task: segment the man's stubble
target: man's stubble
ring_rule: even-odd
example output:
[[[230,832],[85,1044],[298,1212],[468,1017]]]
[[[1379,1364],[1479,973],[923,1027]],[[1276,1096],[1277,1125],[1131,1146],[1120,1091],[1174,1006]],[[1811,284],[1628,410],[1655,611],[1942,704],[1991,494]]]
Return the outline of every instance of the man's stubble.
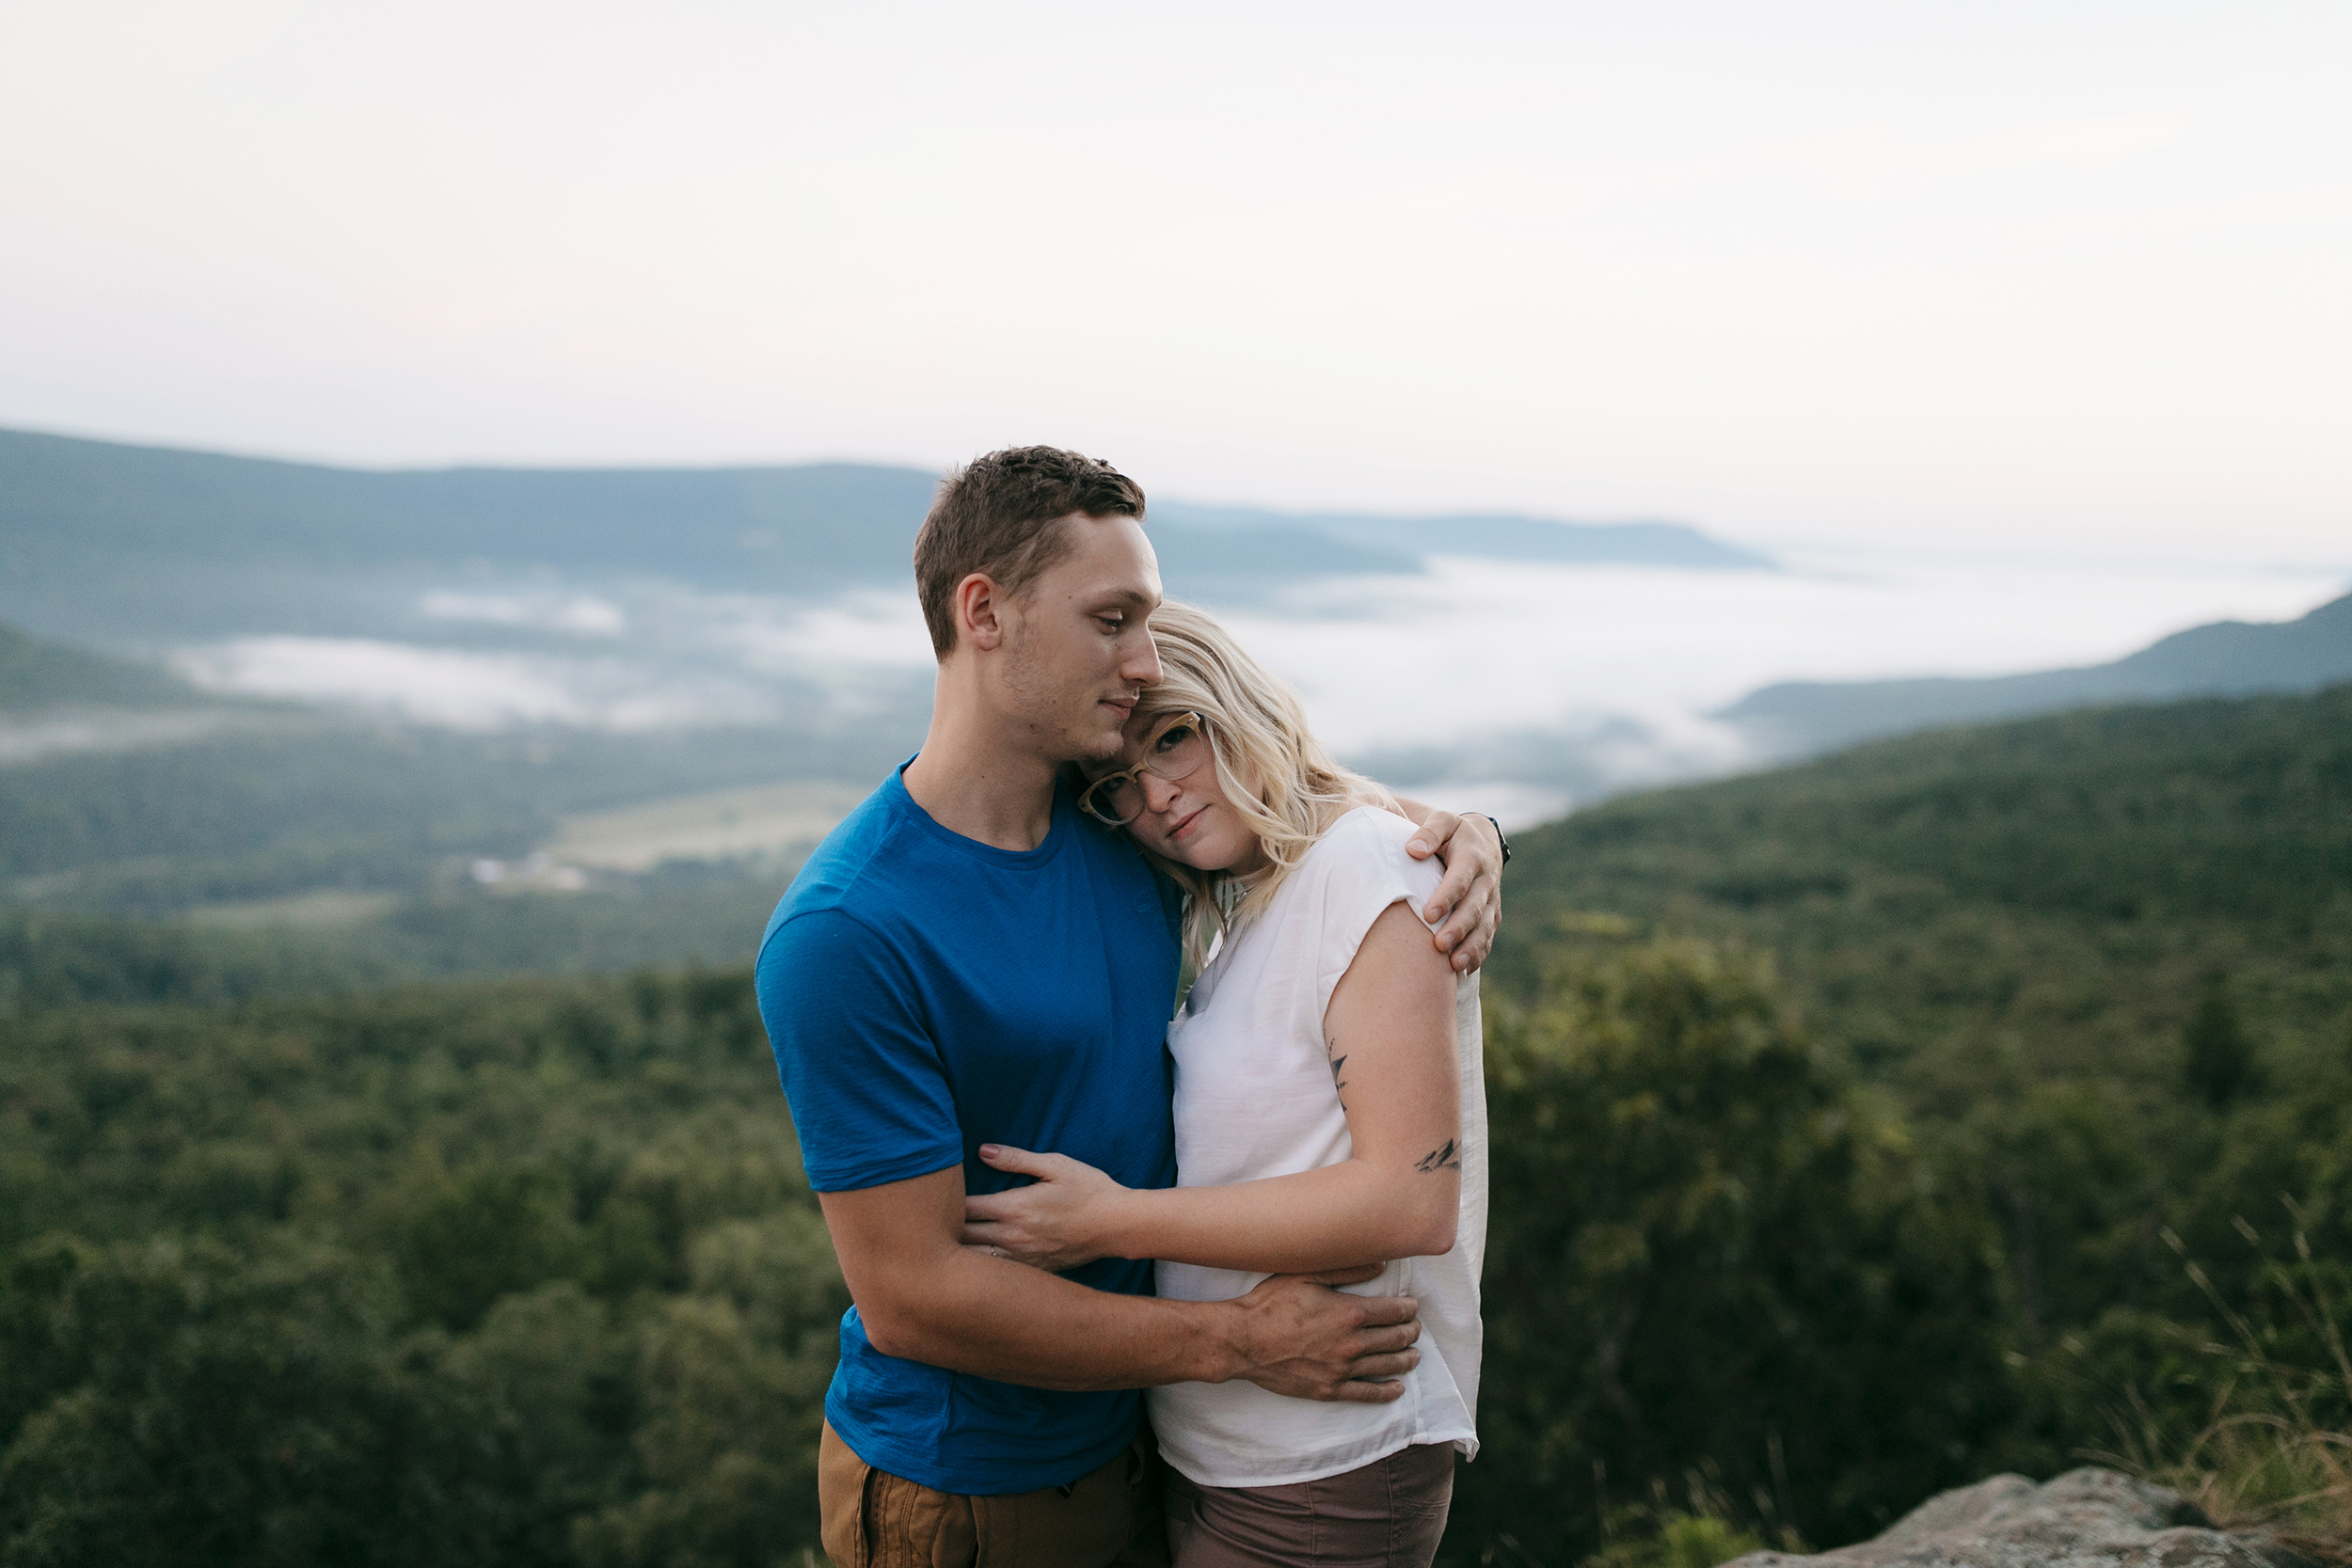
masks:
[[[1098,764],[1117,760],[1124,746],[1120,730],[1103,727],[1101,699],[1120,685],[1115,665],[1083,673],[1057,670],[1056,648],[1025,608],[1016,610],[1007,632],[1004,683],[1009,718],[1033,754],[1053,763]]]

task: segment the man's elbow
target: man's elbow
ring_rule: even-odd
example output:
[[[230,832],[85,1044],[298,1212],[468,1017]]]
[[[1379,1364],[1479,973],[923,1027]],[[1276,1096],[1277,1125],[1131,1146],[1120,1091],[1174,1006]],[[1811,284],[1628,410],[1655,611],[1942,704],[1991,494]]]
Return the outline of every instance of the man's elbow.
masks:
[[[909,1334],[897,1316],[886,1311],[871,1309],[862,1305],[859,1308],[859,1319],[867,1346],[880,1354],[897,1358],[910,1358]]]
[[[858,1303],[859,1318],[866,1343],[875,1351],[894,1358],[925,1361],[935,1360],[936,1348],[920,1314],[897,1302]]]

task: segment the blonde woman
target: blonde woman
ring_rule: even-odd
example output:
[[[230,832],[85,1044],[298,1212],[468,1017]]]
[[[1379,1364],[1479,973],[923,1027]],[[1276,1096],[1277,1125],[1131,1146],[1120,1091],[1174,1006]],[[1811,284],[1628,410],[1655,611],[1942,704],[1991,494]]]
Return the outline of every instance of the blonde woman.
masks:
[[[1132,1190],[1067,1157],[983,1145],[981,1158],[1035,1184],[967,1200],[966,1241],[1057,1271],[1102,1257],[1155,1258],[1160,1296],[1196,1301],[1238,1298],[1266,1276],[1386,1261],[1377,1278],[1349,1290],[1420,1300],[1419,1361],[1396,1382],[1364,1386],[1359,1403],[1290,1401],[1248,1383],[1184,1384],[1151,1390],[1151,1418],[1168,1465],[1168,1534],[1179,1568],[1308,1563],[1428,1564],[1450,1505],[1454,1453],[1474,1454],[1486,1154],[1477,977],[1455,975],[1417,914],[1438,885],[1438,867],[1405,852],[1412,829],[1382,787],[1338,766],[1309,732],[1301,704],[1200,610],[1170,603],[1152,615],[1165,679],[1142,694],[1121,765],[1090,780],[1081,804],[1126,832],[1189,891],[1185,951],[1199,975],[1170,1028],[1179,1186]]]

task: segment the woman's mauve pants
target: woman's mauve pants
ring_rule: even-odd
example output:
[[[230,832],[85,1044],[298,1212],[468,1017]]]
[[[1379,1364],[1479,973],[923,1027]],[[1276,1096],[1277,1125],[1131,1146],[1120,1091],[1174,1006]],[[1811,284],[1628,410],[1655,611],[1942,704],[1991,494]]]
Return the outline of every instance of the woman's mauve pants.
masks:
[[[1266,1487],[1231,1488],[1199,1486],[1170,1466],[1165,1470],[1168,1533],[1177,1568],[1283,1568],[1308,1563],[1337,1568],[1427,1568],[1434,1557],[1450,1507],[1455,1449],[1449,1443],[1413,1446],[1349,1472],[1311,1481]]]

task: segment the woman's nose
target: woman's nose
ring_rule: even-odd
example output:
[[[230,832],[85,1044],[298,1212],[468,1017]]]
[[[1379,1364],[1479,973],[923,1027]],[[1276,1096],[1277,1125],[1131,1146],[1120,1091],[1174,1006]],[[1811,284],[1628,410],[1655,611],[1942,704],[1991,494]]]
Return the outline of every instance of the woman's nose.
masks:
[[[1143,792],[1146,808],[1155,814],[1168,812],[1181,791],[1177,783],[1162,779],[1147,769],[1136,776]]]

